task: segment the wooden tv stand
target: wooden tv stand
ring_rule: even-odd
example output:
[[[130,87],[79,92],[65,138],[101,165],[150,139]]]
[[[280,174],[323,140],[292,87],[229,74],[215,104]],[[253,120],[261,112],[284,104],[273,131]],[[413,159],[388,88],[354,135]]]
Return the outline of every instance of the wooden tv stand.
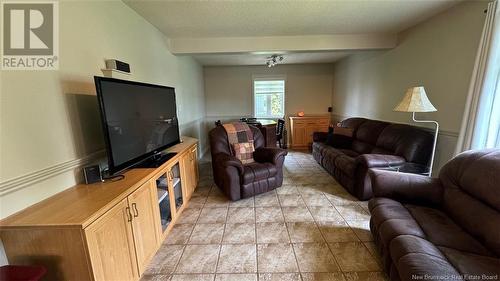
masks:
[[[0,235],[10,264],[33,264],[44,265],[48,271],[46,280],[138,280],[150,261],[186,206],[198,182],[197,139],[182,137],[183,142],[166,151],[178,153],[158,168],[132,169],[124,173],[125,178],[118,181],[74,186],[0,221]]]

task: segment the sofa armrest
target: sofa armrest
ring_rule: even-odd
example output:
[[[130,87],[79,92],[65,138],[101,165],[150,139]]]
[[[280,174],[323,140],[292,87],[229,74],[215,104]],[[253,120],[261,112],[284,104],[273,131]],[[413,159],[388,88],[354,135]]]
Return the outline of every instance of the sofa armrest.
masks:
[[[419,204],[424,205],[438,205],[442,202],[443,188],[439,179],[420,175],[394,172],[381,170],[372,170],[369,171],[374,197],[385,197],[402,202]]]
[[[328,134],[327,132],[313,132],[313,141],[316,142],[326,142]]]
[[[243,165],[241,161],[234,156],[228,154],[222,153],[216,153],[218,154],[214,155],[212,161],[213,161],[218,165],[220,165],[225,168],[226,167],[231,166],[236,167],[240,175],[242,175],[244,171]]]
[[[257,148],[254,153],[254,159],[258,162],[270,162],[276,165],[279,161],[279,157],[284,157],[288,154],[287,150],[279,148],[263,147],[259,148]]]
[[[402,157],[394,155],[376,154],[362,154],[356,158],[356,162],[369,168],[386,167],[394,165],[400,165],[406,163],[406,159]]]

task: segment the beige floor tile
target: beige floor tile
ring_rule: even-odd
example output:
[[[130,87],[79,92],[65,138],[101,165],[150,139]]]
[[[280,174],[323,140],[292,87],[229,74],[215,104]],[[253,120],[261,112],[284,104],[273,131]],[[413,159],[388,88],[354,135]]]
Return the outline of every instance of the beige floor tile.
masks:
[[[383,265],[382,258],[379,252],[377,247],[374,242],[363,242],[363,243],[370,253],[374,258],[378,264],[380,268],[383,268]]]
[[[359,201],[356,203],[366,211],[369,213],[370,212],[369,209],[368,204],[369,206],[369,201]]]
[[[228,210],[227,208],[203,208],[198,219],[198,223],[224,223],[226,220],[226,218]]]
[[[317,222],[320,230],[327,242],[344,242],[359,241],[358,237],[357,237],[353,231],[346,222],[342,220],[343,221],[325,221]]]
[[[276,189],[277,194],[280,195],[284,195],[299,194],[297,187],[294,185],[286,185],[288,186],[283,186],[279,188]]]
[[[140,281],[170,281],[171,279],[171,275],[148,275],[144,274],[141,278]]]
[[[345,205],[352,204],[356,204],[356,202],[358,202],[357,198],[356,198],[345,191],[342,192],[344,193],[334,194],[324,193],[328,200],[335,206]]]
[[[330,243],[329,245],[335,257],[341,268],[343,272],[358,271],[380,271],[380,267],[376,261],[372,256],[366,247],[360,242],[347,242],[345,243]]]
[[[339,221],[343,220],[343,218],[337,210],[332,206],[328,207],[309,207],[309,209],[315,221]]]
[[[254,208],[247,207],[244,207],[240,208],[229,208],[229,209],[227,217],[227,223],[254,223],[255,221],[255,212]]]
[[[298,272],[298,268],[292,246],[291,244],[257,244],[258,252],[258,269],[259,273],[271,273],[276,272],[280,273],[291,272]]]
[[[183,211],[181,217],[177,221],[176,223],[180,224],[184,224],[189,223],[187,224],[192,224],[196,223],[197,220],[201,211],[201,209],[199,208],[188,208]]]
[[[174,226],[164,242],[166,244],[186,244],[188,241],[194,226],[193,224],[176,224]]]
[[[334,272],[336,273],[302,273],[302,281],[345,281],[343,274],[339,272]]]
[[[257,259],[256,244],[228,244],[226,245],[222,245],[218,263],[217,268],[217,273],[252,273],[257,272]]]
[[[238,274],[216,274],[215,281],[257,281],[258,279],[257,274],[249,274],[245,273],[241,274],[242,273]]]
[[[225,196],[223,192],[215,185],[214,184],[209,193],[209,196],[219,197],[223,197]]]
[[[259,281],[301,281],[301,278],[299,273],[262,273],[264,274],[259,274]]]
[[[323,190],[324,190],[321,185],[313,184],[302,184],[297,187],[298,190],[301,195],[319,195],[323,194]]]
[[[257,239],[257,243],[289,243],[290,241],[287,228],[285,224],[283,223],[268,222],[268,223],[256,223]]]
[[[350,205],[346,205],[334,206],[337,210],[346,221],[359,220],[365,220],[365,221],[370,219],[370,214],[363,209],[363,208],[356,204],[348,204]]]
[[[357,236],[361,241],[373,241],[373,237],[371,233],[369,223],[370,225],[369,220],[359,220],[355,221],[346,221]]]
[[[147,268],[144,273],[145,275],[156,274],[169,274],[173,272],[183,252],[185,245],[162,245],[162,246],[149,264]]]
[[[313,207],[320,206],[330,207],[332,206],[330,202],[325,196],[325,195],[321,193],[322,194],[303,194],[302,197],[307,206]]]
[[[229,206],[230,200],[228,199],[223,195],[218,196],[214,196],[210,195],[207,199],[204,206],[206,208],[224,208]]]
[[[278,198],[275,192],[273,191],[266,193],[255,196],[255,206],[258,207],[265,207],[280,206],[279,203]]]
[[[221,243],[222,238],[224,231],[224,224],[220,223],[215,223],[213,224],[196,224],[194,228],[190,238],[188,244],[217,244]]]
[[[250,198],[242,199],[235,201],[230,202],[229,207],[254,207],[254,197],[252,197]]]
[[[207,197],[204,197],[199,196],[195,197],[192,197],[189,201],[188,208],[197,208],[199,209],[203,207],[207,199]]]
[[[303,272],[334,272],[341,271],[335,260],[328,247],[327,243],[296,243],[298,244],[293,244],[293,246],[297,259],[300,271]]]
[[[256,217],[256,221],[257,223],[262,222],[284,222],[284,219],[282,211],[280,207],[257,207],[256,209],[255,207]]]
[[[178,265],[175,272],[178,273],[215,273],[216,266],[219,253],[220,249],[220,245],[187,245],[184,250],[184,252]]]
[[[175,274],[177,275],[173,275],[171,281],[213,281],[215,276],[214,274]]]
[[[239,243],[237,244],[256,243],[255,232],[255,224],[249,223],[238,223],[234,224],[226,224],[223,240],[223,244],[234,244]]]
[[[211,187],[212,186],[209,185],[205,186],[200,186],[196,188],[192,195],[193,196],[203,196],[207,197],[209,194]]]
[[[344,274],[346,278],[346,281],[387,281],[389,280],[386,275],[382,272],[345,272]]]
[[[303,222],[312,221],[314,220],[311,214],[307,208],[305,207],[283,207],[282,209],[285,219],[286,222]]]
[[[287,195],[278,195],[279,200],[282,207],[301,207],[305,206],[305,204],[300,194],[291,194]]]
[[[292,244],[293,243],[318,242],[325,242],[317,225],[313,222],[293,222],[291,223],[286,223],[287,227]]]

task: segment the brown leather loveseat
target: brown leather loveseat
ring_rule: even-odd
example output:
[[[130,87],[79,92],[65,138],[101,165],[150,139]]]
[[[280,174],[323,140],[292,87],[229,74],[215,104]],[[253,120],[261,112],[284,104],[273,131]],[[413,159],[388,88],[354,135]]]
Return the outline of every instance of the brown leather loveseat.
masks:
[[[369,200],[372,196],[371,182],[368,173],[369,168],[381,168],[410,162],[425,165],[429,162],[433,142],[432,134],[418,127],[401,124],[396,124],[362,118],[350,118],[341,122],[341,126],[353,130],[352,142],[346,147],[342,148],[334,147],[326,143],[327,133],[314,133],[313,138],[312,154],[316,161],[326,169],[349,192],[361,200]]]
[[[374,197],[369,203],[369,208],[372,215],[370,225],[375,241],[382,255],[385,268],[392,280],[463,280],[495,280],[499,280],[500,274],[500,150],[467,151],[454,158],[442,168],[438,178],[376,170],[370,171],[373,182]]]
[[[264,138],[259,129],[253,126],[249,126],[253,134],[255,151],[253,155],[255,162],[248,164],[244,164],[232,154],[229,144],[226,132],[223,126],[218,126],[211,130],[209,134],[212,162],[214,180],[217,186],[233,201],[249,197],[272,190],[282,185],[283,179],[283,164],[287,151],[280,148],[270,148],[264,147]]]

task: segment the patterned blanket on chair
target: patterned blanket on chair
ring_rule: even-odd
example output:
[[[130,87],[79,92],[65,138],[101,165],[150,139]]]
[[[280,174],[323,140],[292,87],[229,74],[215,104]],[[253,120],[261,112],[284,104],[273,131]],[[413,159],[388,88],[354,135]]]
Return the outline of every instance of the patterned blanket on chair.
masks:
[[[254,162],[253,153],[255,150],[253,142],[253,134],[247,123],[237,122],[222,124],[227,134],[229,144],[232,151],[235,157],[236,157],[244,164],[250,163]]]

